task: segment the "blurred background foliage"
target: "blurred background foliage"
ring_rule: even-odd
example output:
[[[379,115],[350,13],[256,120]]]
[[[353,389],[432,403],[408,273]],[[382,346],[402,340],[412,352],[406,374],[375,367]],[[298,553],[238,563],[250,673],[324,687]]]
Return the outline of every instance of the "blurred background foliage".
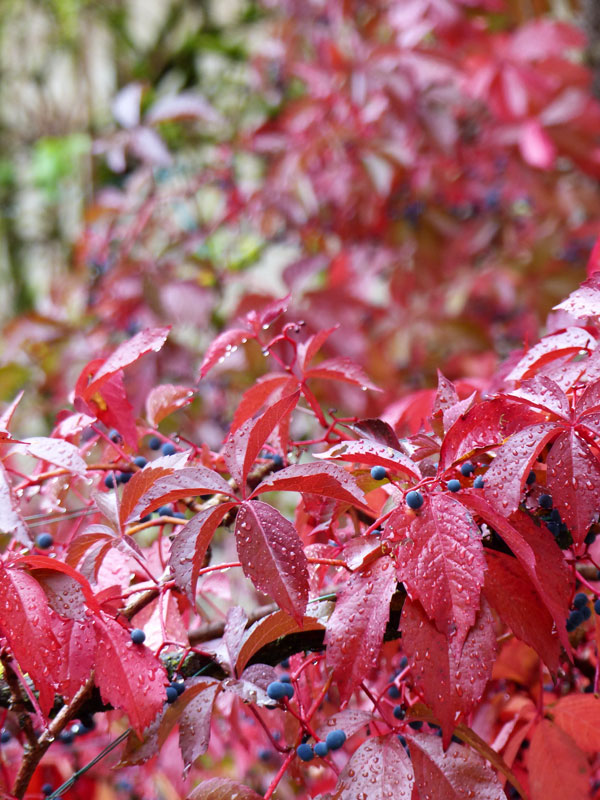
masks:
[[[138,388],[137,409],[152,381],[195,381],[197,364],[213,336],[250,308],[291,291],[294,301],[288,319],[304,318],[307,332],[341,323],[325,354],[356,359],[385,391],[377,401],[340,390],[320,399],[366,414],[387,410],[403,391],[432,386],[438,365],[452,378],[486,379],[513,349],[538,335],[550,308],[583,278],[588,255],[598,232],[599,110],[592,98],[595,5],[575,0],[371,0],[262,0],[4,0],[0,4],[0,304],[0,401],[9,402],[20,388],[35,388],[19,412],[30,431],[48,429],[84,363],[146,325],[174,324],[170,347]],[[204,436],[216,447],[241,391],[264,373],[264,358],[250,346],[237,354],[198,390]]]

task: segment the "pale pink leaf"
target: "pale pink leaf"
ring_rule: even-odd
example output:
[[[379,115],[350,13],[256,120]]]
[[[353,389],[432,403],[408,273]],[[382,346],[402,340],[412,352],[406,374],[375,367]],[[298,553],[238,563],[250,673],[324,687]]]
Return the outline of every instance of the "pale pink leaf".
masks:
[[[200,376],[202,379],[217,362],[223,362],[230,354],[236,350],[239,345],[244,343],[251,338],[257,338],[248,329],[229,329],[216,337],[209,347],[205,355],[200,368]]]
[[[340,774],[336,789],[341,789],[340,800],[380,800],[384,798],[394,798],[394,800],[411,800],[414,780],[414,770],[409,757],[395,734],[388,734],[384,736],[369,738],[355,751]]]
[[[190,403],[193,398],[194,391],[184,386],[178,386],[170,384],[162,384],[151,389],[146,400],[146,416],[151,426],[155,427],[166,417],[176,410],[182,408]]]

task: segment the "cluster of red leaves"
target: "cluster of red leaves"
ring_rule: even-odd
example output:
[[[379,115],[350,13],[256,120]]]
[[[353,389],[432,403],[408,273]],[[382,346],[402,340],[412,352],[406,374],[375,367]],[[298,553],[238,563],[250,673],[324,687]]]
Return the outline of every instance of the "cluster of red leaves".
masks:
[[[593,600],[600,590],[595,533],[600,505],[600,280],[594,275],[560,305],[569,323],[511,359],[510,371],[492,393],[472,392],[462,400],[454,384],[440,374],[437,390],[407,398],[430,415],[420,432],[400,439],[403,420],[339,418],[321,411],[312,389],[325,380],[371,386],[359,366],[339,359],[317,360],[330,330],[302,337],[300,326],[279,323],[279,334],[266,333],[286,308],[280,300],[214,339],[199,370],[201,377],[238,342],[255,338],[280,367],[242,395],[234,423],[220,451],[181,441],[143,467],[132,460],[148,425],[132,417],[126,391],[128,366],[164,345],[168,330],[147,329],[84,368],[75,390],[73,411],[64,413],[51,436],[18,441],[9,432],[16,403],[3,413],[0,526],[7,536],[0,562],[0,625],[3,665],[21,680],[38,727],[52,726],[56,695],[67,709],[96,686],[115,723],[124,712],[132,729],[121,765],[141,764],[154,757],[175,791],[187,791],[178,769],[202,779],[189,798],[271,797],[276,787],[287,797],[286,773],[301,779],[306,798],[502,798],[507,795],[542,800],[562,797],[562,776],[567,776],[572,800],[589,799],[600,770],[597,621],[569,634],[566,623],[577,585]],[[253,626],[241,606],[230,603],[222,629],[203,637],[203,604],[215,590],[206,574],[241,567],[257,593],[270,596],[281,610],[261,614]],[[4,728],[17,736],[1,752],[3,791],[24,794],[18,779],[29,757],[15,711],[4,712]],[[322,740],[331,729],[343,729],[348,743],[313,768],[302,768],[294,753],[303,739]],[[281,674],[267,648],[289,658],[294,698],[275,704],[265,689]],[[33,529],[37,518],[55,526],[51,554],[41,554]],[[228,748],[244,755],[234,779],[223,775],[219,763]],[[153,389],[151,408],[158,417],[178,407],[172,386],[161,401]],[[313,444],[291,438],[302,416],[312,419]],[[185,689],[172,705],[165,704],[165,686],[182,677]],[[116,492],[101,480],[106,474],[130,476]],[[235,551],[238,561],[209,564],[211,547],[223,556]],[[204,667],[190,674],[186,654],[204,657]],[[293,521],[287,512],[286,492],[299,494]],[[58,763],[49,761],[30,776],[33,785]],[[68,510],[84,503],[74,523],[53,512]],[[145,629],[147,644],[133,644],[131,626]],[[405,501],[408,491],[419,492],[423,503],[414,509]],[[260,740],[273,748],[256,770]],[[178,727],[180,756],[174,753],[171,732]],[[385,467],[385,479],[371,476],[371,466]],[[24,476],[22,458],[36,460]],[[92,735],[106,743],[107,726]],[[311,654],[308,635],[321,636]],[[160,507],[161,518],[145,519]]]

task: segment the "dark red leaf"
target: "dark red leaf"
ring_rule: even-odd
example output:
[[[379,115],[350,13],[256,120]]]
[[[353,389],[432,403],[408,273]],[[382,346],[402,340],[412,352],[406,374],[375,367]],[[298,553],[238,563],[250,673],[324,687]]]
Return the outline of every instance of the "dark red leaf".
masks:
[[[351,708],[347,708],[328,717],[327,721],[317,729],[317,734],[321,739],[325,739],[327,735],[331,730],[340,729],[346,733],[348,739],[373,720],[373,714],[364,710]]]
[[[88,616],[81,619],[73,619],[63,620],[57,636],[61,641],[61,659],[59,669],[56,677],[58,691],[63,698],[70,702],[89,677],[95,661],[96,641],[95,633],[92,622]]]
[[[244,494],[246,489],[246,478],[261,449],[277,425],[291,414],[297,403],[301,393],[297,391],[292,394],[283,398],[267,408],[265,412],[256,419],[248,420],[227,438],[223,451],[224,458],[230,473]]]
[[[199,571],[203,565],[207,551],[215,531],[221,523],[225,514],[236,504],[229,502],[199,512],[186,523],[178,532],[173,541],[170,554],[169,563],[177,585],[184,590],[193,606],[195,602],[196,587]]]
[[[312,463],[293,465],[269,476],[260,483],[251,496],[252,497],[268,491],[294,491],[304,493],[312,493],[336,499],[354,506],[364,507],[364,494],[351,475],[345,469],[333,464],[316,462]]]
[[[231,433],[235,432],[244,422],[252,417],[264,406],[277,400],[282,396],[290,394],[298,387],[298,379],[288,374],[267,374],[261,378],[251,387],[245,391],[235,412],[231,427]]]
[[[209,681],[201,677],[196,677],[186,682],[186,690],[179,700],[184,700],[184,706],[179,721],[179,743],[184,762],[186,772],[199,756],[205,753],[208,748],[213,705],[221,686],[219,682]],[[187,698],[184,696],[190,692]]]
[[[463,505],[446,493],[432,493],[421,510],[399,534],[402,538],[395,552],[398,579],[403,582],[409,595],[413,600],[418,599],[441,633],[452,641],[452,646],[459,652],[468,631],[474,623],[479,606],[479,600],[486,566],[479,528]]]
[[[550,412],[560,418],[568,421],[570,414],[570,407],[569,400],[560,386],[554,381],[544,375],[536,375],[535,377],[521,382],[518,388],[511,391],[509,396],[518,398],[524,402],[541,409]]]
[[[139,500],[155,483],[160,478],[172,473],[173,469],[162,467],[156,467],[149,465],[146,468],[134,473],[130,480],[125,484],[119,507],[119,520],[121,525],[125,525],[126,521],[132,519],[133,512]]]
[[[297,352],[298,356],[298,364],[299,368],[302,372],[306,371],[308,365],[312,360],[316,354],[322,347],[326,340],[340,327],[338,325],[328,329],[319,331],[313,335],[305,342],[299,344]]]
[[[556,674],[560,652],[560,643],[557,635],[553,630],[553,620],[524,569],[517,559],[501,552],[486,550],[487,569],[484,586],[484,593],[489,602],[516,636],[534,649],[539,655],[552,673]]]
[[[308,564],[299,536],[293,524],[286,519],[274,507],[259,501],[250,501],[242,504],[237,513],[235,531],[237,552],[245,574],[258,590],[273,597],[282,609],[300,622],[304,615],[308,599]]]
[[[352,574],[337,599],[335,609],[328,622],[325,640],[327,648],[326,663],[333,671],[333,680],[337,685],[341,700],[345,702],[377,663],[389,614],[389,604],[396,587],[396,578],[391,560],[384,556],[360,571]]]
[[[415,681],[422,691],[425,700],[442,726],[444,745],[448,744],[456,725],[474,709],[482,696],[492,671],[496,647],[496,640],[491,612],[484,600],[474,625],[469,631],[460,652],[451,646],[446,637],[439,632],[427,616],[421,604],[407,599],[404,604],[401,619],[401,627],[405,651],[411,663]]]
[[[380,419],[372,418],[367,419],[362,419],[355,423],[351,426],[353,430],[364,437],[375,441],[392,449],[402,451],[402,447],[394,430],[388,423]]]

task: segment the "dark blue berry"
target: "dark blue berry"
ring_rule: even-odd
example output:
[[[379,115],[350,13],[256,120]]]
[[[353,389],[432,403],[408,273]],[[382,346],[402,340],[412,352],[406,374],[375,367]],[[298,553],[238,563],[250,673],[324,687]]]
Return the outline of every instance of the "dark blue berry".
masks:
[[[136,628],[131,630],[130,634],[131,640],[134,644],[143,644],[146,638],[146,635],[142,629]]]
[[[416,510],[420,508],[423,504],[424,500],[422,494],[418,491],[413,490],[407,493],[405,500],[409,508]]]
[[[535,482],[536,478],[536,474],[534,470],[531,470],[528,475],[526,481],[526,485],[531,485]]]
[[[121,435],[116,429],[112,428],[108,433],[108,436],[110,440],[116,443],[120,441],[122,441],[122,439]]]
[[[307,762],[313,760],[314,756],[314,752],[312,747],[308,743],[304,743],[299,745],[296,752],[298,756],[302,761]]]
[[[157,513],[161,516],[171,516],[173,512],[173,507],[169,505],[165,505],[158,508]]]
[[[540,507],[547,510],[552,509],[553,504],[551,495],[546,494],[542,494],[539,498],[539,503]]]
[[[292,683],[287,683],[283,682],[282,685],[284,686],[285,690],[285,694],[290,700],[294,695],[294,687],[290,684]]]
[[[575,595],[573,602],[573,606],[577,609],[581,609],[588,604],[588,598],[586,594],[582,592],[580,592]]]
[[[124,484],[128,482],[131,478],[133,473],[129,472],[122,472],[117,474],[117,483]]]
[[[258,752],[258,757],[260,761],[266,762],[270,761],[273,752],[265,748],[261,748]]]
[[[289,674],[285,673],[279,676],[279,681],[285,683],[291,683],[291,679]]]
[[[371,476],[374,480],[378,481],[383,480],[387,475],[387,471],[382,465],[372,466],[371,472]]]
[[[290,661],[289,658],[287,658],[280,662],[280,666],[284,669],[289,669],[290,665]]]
[[[469,478],[475,469],[475,466],[469,460],[461,465],[460,470],[462,475]]]
[[[53,788],[52,784],[47,783],[42,786],[42,791],[43,795],[47,797],[48,796],[53,793]]]
[[[406,748],[407,746],[407,741],[405,737],[403,735],[399,734],[397,738],[398,738],[398,740],[402,745],[402,746]]]
[[[287,693],[286,684],[279,681],[275,681],[270,683],[267,687],[267,694],[269,698],[278,701],[282,699]]]
[[[461,484],[459,480],[455,479],[452,479],[447,482],[447,489],[452,492],[458,492],[461,488]]]
[[[115,480],[114,476],[111,474],[107,474],[104,480],[104,483],[107,488],[111,489],[115,488],[116,483]]]
[[[4,744],[10,741],[12,737],[10,732],[8,730],[4,729],[0,732],[0,743]]]
[[[594,610],[596,614],[600,615],[600,599],[596,599],[596,600],[594,603]]]
[[[584,616],[582,610],[576,609],[570,613],[567,622],[567,629],[571,628],[572,631],[579,626],[584,620]]]
[[[326,740],[326,744],[329,750],[336,750],[341,748],[344,744],[346,740],[346,733],[342,730],[338,729],[334,730],[327,734]]]
[[[165,442],[167,443],[163,444],[161,449],[164,456],[167,456],[172,455],[176,453],[176,449],[174,445],[169,442]]]
[[[186,517],[185,513],[181,512],[173,512],[171,515],[172,517],[180,519],[186,519]]]
[[[73,731],[69,730],[64,730],[58,735],[58,740],[64,744],[68,745],[72,744],[75,738]]]
[[[418,721],[414,720],[416,721],[411,721],[408,723],[410,727],[414,729],[415,730],[419,730],[423,727],[423,723],[422,721]]]
[[[399,665],[400,671],[404,670],[408,665],[408,658],[405,656],[403,656],[400,661]]]
[[[326,757],[329,751],[326,742],[317,742],[314,746],[314,752],[318,757],[322,758]]]
[[[392,699],[398,699],[401,695],[401,693],[399,689],[396,685],[392,685],[388,690],[388,696]]]
[[[162,443],[161,439],[155,436],[151,437],[148,443],[149,448],[153,450],[157,450],[161,448]]]
[[[178,680],[171,683],[171,686],[177,691],[178,695],[181,695],[185,690],[185,685],[183,681],[182,680]]]
[[[279,469],[283,466],[284,462],[282,457],[280,454],[270,453],[266,453],[264,457],[273,461],[273,464],[275,468]]]
[[[137,466],[141,468],[143,468],[148,462],[148,461],[145,457],[141,456],[137,456],[133,459],[133,463]]]
[[[476,477],[473,483],[473,487],[478,489],[483,488],[484,488],[484,483],[485,483],[483,478],[481,475]]]
[[[587,605],[581,609],[584,618],[584,622],[591,618],[591,609]]]
[[[405,709],[400,705],[396,705],[393,710],[393,714],[395,718],[400,720],[404,718],[405,714]]]
[[[586,545],[590,545],[594,543],[596,539],[596,533],[594,530],[590,529],[587,534],[584,540],[584,541]]]
[[[80,734],[86,733],[91,731],[95,729],[96,723],[92,715],[83,713],[80,717],[80,728],[83,730],[80,730]]]
[[[152,519],[152,515],[150,514],[148,514],[143,517],[142,516],[139,520],[140,523],[144,523],[149,521]]]
[[[36,546],[40,549],[49,549],[53,544],[53,538],[51,534],[47,532],[45,532],[38,535],[35,540]]]
[[[166,695],[166,699],[167,703],[171,704],[175,702],[178,697],[178,693],[176,688],[171,685],[167,686],[165,691]]]

